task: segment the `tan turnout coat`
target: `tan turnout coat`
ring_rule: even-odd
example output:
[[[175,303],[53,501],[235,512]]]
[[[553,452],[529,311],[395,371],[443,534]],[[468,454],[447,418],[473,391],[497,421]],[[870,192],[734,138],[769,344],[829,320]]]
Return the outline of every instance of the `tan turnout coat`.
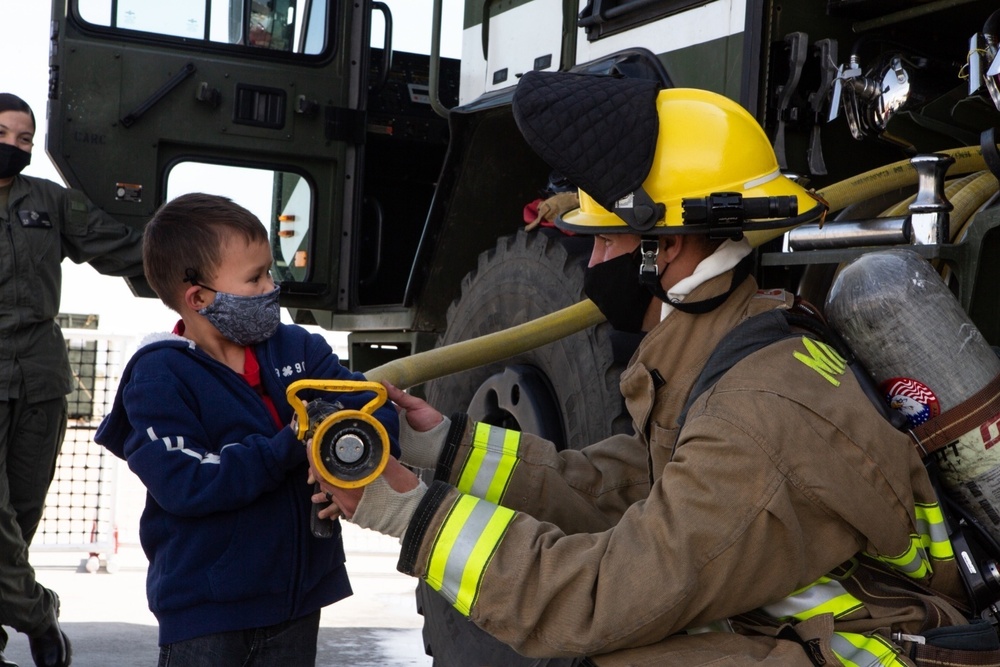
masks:
[[[810,665],[799,642],[779,640],[737,622],[739,633],[688,634],[683,631],[753,611],[814,582],[860,552],[898,557],[916,531],[914,501],[934,501],[926,474],[907,437],[890,426],[863,395],[851,371],[824,374],[795,355],[804,351],[801,337],[778,342],[742,360],[694,403],[678,436],[677,419],[692,386],[717,343],[747,316],[792,304],[785,292],[760,293],[750,278],[718,309],[698,316],[675,311],[645,337],[622,376],[621,388],[637,434],[616,436],[577,451],[557,452],[552,444],[524,433],[517,454],[518,462],[501,504],[519,511],[482,574],[480,589],[469,615],[473,622],[520,652],[533,656],[589,656],[598,666],[651,665],[756,664]],[[916,597],[908,607],[868,608],[836,628],[853,632],[900,630],[915,634],[924,627],[925,608]],[[444,501],[414,519],[426,525],[412,574],[423,575],[436,532],[459,492],[453,489]],[[827,641],[835,626],[831,615],[822,615],[800,625],[800,636],[816,639],[828,664],[838,664]],[[939,562],[922,584],[965,600],[953,561]],[[700,286],[690,297],[693,302],[724,290],[731,280],[729,272]],[[451,465],[453,484],[469,451],[469,427]]]

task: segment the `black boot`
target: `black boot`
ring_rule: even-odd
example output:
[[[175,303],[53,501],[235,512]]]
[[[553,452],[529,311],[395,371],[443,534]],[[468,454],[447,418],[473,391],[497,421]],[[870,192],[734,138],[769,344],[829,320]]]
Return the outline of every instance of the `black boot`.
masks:
[[[57,620],[54,620],[47,630],[38,636],[29,636],[29,644],[32,657],[37,667],[69,667],[71,663],[71,648],[69,640],[61,628]]]
[[[50,610],[51,623],[45,631],[38,635],[29,635],[29,643],[31,655],[36,667],[69,667],[71,663],[71,646],[68,638],[62,630],[58,621],[59,611],[59,598],[53,591],[49,591],[52,597],[52,606]]]
[[[17,663],[15,663],[6,658],[4,654],[4,650],[0,648],[0,667],[18,667]]]
[[[4,654],[9,638],[7,633],[2,626],[0,628],[0,667],[18,667],[17,663],[15,663],[6,658]]]

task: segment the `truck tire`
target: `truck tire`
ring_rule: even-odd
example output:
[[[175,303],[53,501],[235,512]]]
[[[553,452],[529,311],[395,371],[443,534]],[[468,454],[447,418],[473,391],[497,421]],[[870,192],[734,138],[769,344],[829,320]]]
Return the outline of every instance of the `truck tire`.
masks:
[[[581,448],[615,433],[629,432],[631,427],[618,386],[620,371],[631,352],[621,352],[610,325],[602,324],[501,363],[452,375],[427,383],[427,401],[447,415],[457,411],[468,412],[473,419],[540,435],[563,447]],[[501,238],[495,248],[480,255],[477,269],[464,278],[460,297],[449,309],[446,330],[438,345],[446,345],[521,324],[581,301],[583,277],[593,244],[591,238],[570,238],[556,234],[519,232],[515,236]],[[483,631],[451,607],[445,599],[422,582],[417,587],[418,610],[424,615],[423,636],[427,653],[433,657],[435,667],[466,665],[505,667],[565,667],[573,662],[565,659],[539,660],[525,658]]]
[[[541,435],[564,447],[579,448],[630,427],[618,386],[621,365],[615,354],[614,331],[604,323],[506,361],[447,376],[426,384],[427,401],[446,415],[456,411],[469,412],[474,419]],[[438,342],[439,347],[509,328],[575,304],[583,298],[583,277],[593,244],[592,239],[522,232],[500,239],[496,247],[480,255],[478,267],[464,278],[460,298],[449,307],[446,332]],[[499,395],[498,388],[509,389],[516,395]],[[541,411],[554,404],[557,414]],[[511,384],[517,378],[525,381],[523,385]]]

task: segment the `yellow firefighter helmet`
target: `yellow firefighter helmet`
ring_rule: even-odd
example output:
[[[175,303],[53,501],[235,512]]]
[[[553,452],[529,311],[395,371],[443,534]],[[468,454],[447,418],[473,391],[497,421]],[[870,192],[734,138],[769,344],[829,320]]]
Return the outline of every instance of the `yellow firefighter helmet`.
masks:
[[[772,147],[764,131],[750,113],[728,98],[708,91],[693,89],[673,88],[659,91],[656,98],[659,126],[652,166],[641,186],[653,201],[666,207],[662,217],[643,234],[668,234],[703,231],[703,225],[692,225],[691,214],[685,215],[684,200],[702,200],[716,193],[736,193],[744,198],[783,197],[787,203],[795,198],[791,214],[758,216],[772,218],[796,216],[795,210],[813,214],[798,216],[783,228],[754,231],[754,224],[746,225],[747,235],[754,246],[778,236],[790,226],[818,217],[825,208],[803,188],[781,173]],[[609,233],[640,233],[622,218],[603,207],[584,191],[579,190],[580,206],[557,221],[558,226],[565,230],[586,234]]]

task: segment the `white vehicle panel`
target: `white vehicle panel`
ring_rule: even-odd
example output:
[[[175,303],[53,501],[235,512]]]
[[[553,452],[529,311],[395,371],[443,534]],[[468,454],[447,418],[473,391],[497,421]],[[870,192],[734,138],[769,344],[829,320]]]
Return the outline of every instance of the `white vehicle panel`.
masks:
[[[561,63],[563,14],[561,0],[537,0],[505,11],[489,20],[488,63],[482,60],[482,26],[478,25],[464,31],[463,40],[460,103],[471,101],[485,92],[501,89],[516,84],[518,75],[535,68],[536,59],[551,56],[550,65],[539,69],[552,70],[559,69]],[[506,79],[493,83],[496,72],[507,69]]]
[[[488,92],[516,85],[517,75],[534,68],[536,58],[551,54],[553,71],[560,66],[561,44],[561,3],[556,0],[537,0],[504,12],[492,18],[489,31],[488,62],[482,56],[482,25],[476,25],[463,31],[462,66],[460,85],[460,103],[465,104]],[[703,6],[690,9],[592,42],[588,41],[585,29],[578,29],[576,63],[587,63],[626,49],[645,48],[654,53],[661,54],[741,33],[745,26],[746,0],[717,0]],[[494,73],[505,68],[509,71],[506,80],[493,83]],[[580,12],[586,5],[588,0],[580,0]]]
[[[586,63],[627,48],[643,47],[656,54],[662,54],[744,32],[746,0],[717,0],[701,7],[694,8],[593,42],[587,41],[585,29],[579,29],[577,44],[577,63]],[[586,0],[581,0],[580,9],[586,7]]]

